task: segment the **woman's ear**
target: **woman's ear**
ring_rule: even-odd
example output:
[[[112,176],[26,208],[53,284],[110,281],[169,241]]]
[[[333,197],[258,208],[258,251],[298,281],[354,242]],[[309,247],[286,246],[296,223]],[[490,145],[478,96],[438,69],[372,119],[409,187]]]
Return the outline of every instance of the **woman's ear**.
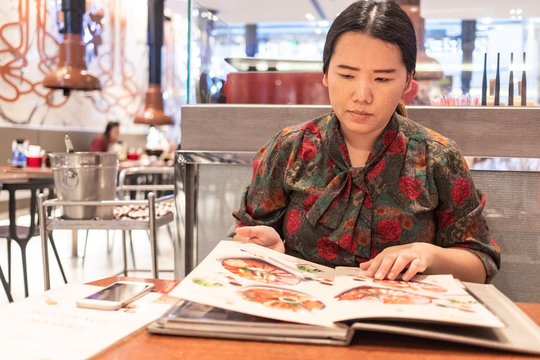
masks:
[[[411,72],[407,74],[407,78],[405,87],[403,91],[403,95],[404,94],[410,91],[412,87],[412,84],[413,76],[412,72]]]
[[[323,77],[322,82],[324,86],[328,88],[328,83],[327,74],[325,74],[327,73],[323,74]]]

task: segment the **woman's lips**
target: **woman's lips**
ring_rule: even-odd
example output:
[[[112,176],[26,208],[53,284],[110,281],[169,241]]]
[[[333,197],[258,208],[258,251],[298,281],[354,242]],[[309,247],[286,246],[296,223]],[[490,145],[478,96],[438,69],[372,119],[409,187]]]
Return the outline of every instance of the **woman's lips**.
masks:
[[[353,118],[353,119],[358,120],[360,121],[369,119],[373,114],[365,111],[349,111],[349,112]]]

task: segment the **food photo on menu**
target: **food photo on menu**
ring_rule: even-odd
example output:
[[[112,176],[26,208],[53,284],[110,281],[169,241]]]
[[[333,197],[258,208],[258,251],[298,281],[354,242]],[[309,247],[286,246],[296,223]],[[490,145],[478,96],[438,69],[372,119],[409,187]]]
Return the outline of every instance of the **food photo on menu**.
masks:
[[[365,276],[362,269],[350,267],[338,267],[334,269],[300,259],[252,244],[241,244],[229,241],[222,241],[200,265],[181,282],[172,295],[186,300],[230,310],[273,319],[323,326],[332,326],[336,322],[354,319],[402,319],[492,327],[501,327],[505,325],[497,317],[466,291],[462,284],[450,275],[416,275],[412,281],[388,280],[377,280]]]

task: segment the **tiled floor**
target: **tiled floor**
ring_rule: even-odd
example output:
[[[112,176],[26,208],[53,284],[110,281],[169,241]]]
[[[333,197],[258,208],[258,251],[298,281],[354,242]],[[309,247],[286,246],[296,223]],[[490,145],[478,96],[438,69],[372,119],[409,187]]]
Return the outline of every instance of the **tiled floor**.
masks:
[[[87,252],[84,265],[82,259],[84,244],[85,230],[79,230],[78,241],[78,256],[72,258],[71,239],[71,230],[55,230],[53,234],[55,241],[68,282],[75,282],[82,283],[116,275],[123,270],[123,262],[121,241],[122,237],[120,231],[110,232],[111,251],[107,252],[107,234],[105,230],[90,230],[87,247]],[[27,251],[29,290],[29,294],[37,294],[44,291],[44,284],[42,267],[41,238],[36,236],[28,242]],[[128,276],[151,277],[151,266],[150,245],[146,231],[133,231],[133,239],[136,267],[149,271],[130,272]],[[165,225],[158,230],[158,263],[161,279],[172,279],[175,275],[170,271],[162,270],[173,270],[173,245]],[[12,286],[11,290],[14,301],[24,298],[24,288],[21,257],[19,246],[12,241]],[[51,288],[61,286],[63,282],[58,266],[51,249],[49,250],[51,281]],[[0,265],[6,277],[8,273],[6,239],[0,239]],[[0,284],[0,304],[9,303],[4,291]],[[128,243],[128,268],[133,269],[129,245]],[[171,231],[175,227],[171,223]]]

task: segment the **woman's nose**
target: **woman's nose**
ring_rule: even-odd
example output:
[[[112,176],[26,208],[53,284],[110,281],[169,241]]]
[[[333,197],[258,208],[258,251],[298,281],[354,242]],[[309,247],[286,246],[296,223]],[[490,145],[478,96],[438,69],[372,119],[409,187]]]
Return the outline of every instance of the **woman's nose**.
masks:
[[[353,95],[353,102],[367,103],[371,103],[373,99],[373,96],[369,82],[359,80],[354,84]]]

